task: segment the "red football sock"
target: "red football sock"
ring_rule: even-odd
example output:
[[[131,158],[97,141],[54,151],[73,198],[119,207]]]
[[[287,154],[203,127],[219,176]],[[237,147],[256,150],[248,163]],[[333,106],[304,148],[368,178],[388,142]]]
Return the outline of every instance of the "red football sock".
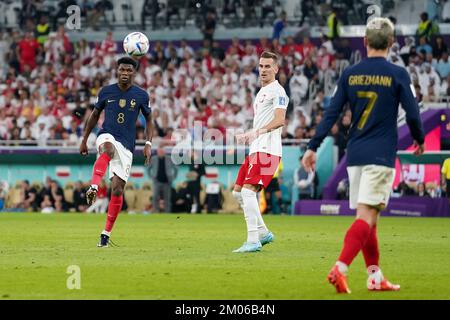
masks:
[[[111,195],[111,198],[109,203],[108,210],[107,219],[105,227],[105,231],[110,232],[111,232],[115,222],[118,215],[121,210],[123,202],[123,195],[117,196]]]
[[[106,153],[102,153],[96,161],[93,168],[93,172],[91,182],[91,184],[95,185],[99,185],[105,173],[109,163],[111,159],[110,158]]]
[[[344,239],[344,246],[341,252],[340,256],[338,260],[344,263],[349,266],[362,248],[365,244],[369,236],[370,232],[370,227],[368,223],[360,219],[356,219],[347,232]]]
[[[362,247],[362,251],[364,256],[366,267],[368,267],[373,265],[378,266],[379,264],[379,252],[377,234],[376,229],[376,225],[374,225],[371,230],[368,238],[366,244]]]

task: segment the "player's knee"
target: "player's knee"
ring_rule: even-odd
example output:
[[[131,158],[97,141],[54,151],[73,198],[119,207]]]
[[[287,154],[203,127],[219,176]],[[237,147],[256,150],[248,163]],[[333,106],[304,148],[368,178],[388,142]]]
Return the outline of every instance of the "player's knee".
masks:
[[[113,144],[108,142],[106,142],[100,146],[99,149],[100,153],[105,153],[112,159],[114,156],[115,149]]]

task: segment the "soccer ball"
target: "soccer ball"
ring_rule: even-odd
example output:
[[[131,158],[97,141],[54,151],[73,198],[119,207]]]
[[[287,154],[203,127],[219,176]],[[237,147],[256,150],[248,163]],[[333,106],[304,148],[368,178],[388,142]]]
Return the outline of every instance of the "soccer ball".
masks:
[[[149,41],[147,37],[143,33],[139,32],[135,32],[128,34],[125,38],[123,42],[123,47],[125,52],[129,55],[133,57],[141,57],[145,55],[148,51],[149,49]]]

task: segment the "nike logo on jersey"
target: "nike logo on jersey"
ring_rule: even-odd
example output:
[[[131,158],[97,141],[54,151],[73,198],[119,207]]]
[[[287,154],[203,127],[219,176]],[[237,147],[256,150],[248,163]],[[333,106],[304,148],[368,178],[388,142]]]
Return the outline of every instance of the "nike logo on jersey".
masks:
[[[108,103],[116,101],[114,100],[110,100],[108,99],[107,101]]]

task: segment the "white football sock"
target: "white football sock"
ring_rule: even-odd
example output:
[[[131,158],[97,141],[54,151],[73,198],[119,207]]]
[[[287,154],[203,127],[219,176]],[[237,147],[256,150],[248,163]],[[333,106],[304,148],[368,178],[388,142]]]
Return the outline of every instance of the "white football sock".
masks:
[[[344,263],[340,261],[337,261],[336,264],[338,267],[339,272],[340,272],[345,275],[347,275],[348,271],[348,266]]]
[[[367,268],[367,271],[370,279],[373,279],[377,282],[375,283],[380,283],[383,279],[383,275],[380,268],[379,267],[375,265],[372,265]]]
[[[100,234],[107,235],[109,237],[111,234],[112,233],[105,230],[102,230],[104,231]]]
[[[259,238],[263,237],[264,236],[268,233],[268,229],[265,224],[261,214],[259,210],[258,209],[257,223]],[[244,207],[243,200],[241,192],[240,192],[233,190],[232,193],[233,197],[237,200],[241,207],[242,208]]]
[[[243,205],[245,220],[246,220],[248,236],[247,237],[247,242],[251,242],[254,243],[259,241],[258,228],[258,215],[260,215],[259,211],[259,207],[255,192],[249,189],[244,188],[240,191],[242,196],[244,207]]]

